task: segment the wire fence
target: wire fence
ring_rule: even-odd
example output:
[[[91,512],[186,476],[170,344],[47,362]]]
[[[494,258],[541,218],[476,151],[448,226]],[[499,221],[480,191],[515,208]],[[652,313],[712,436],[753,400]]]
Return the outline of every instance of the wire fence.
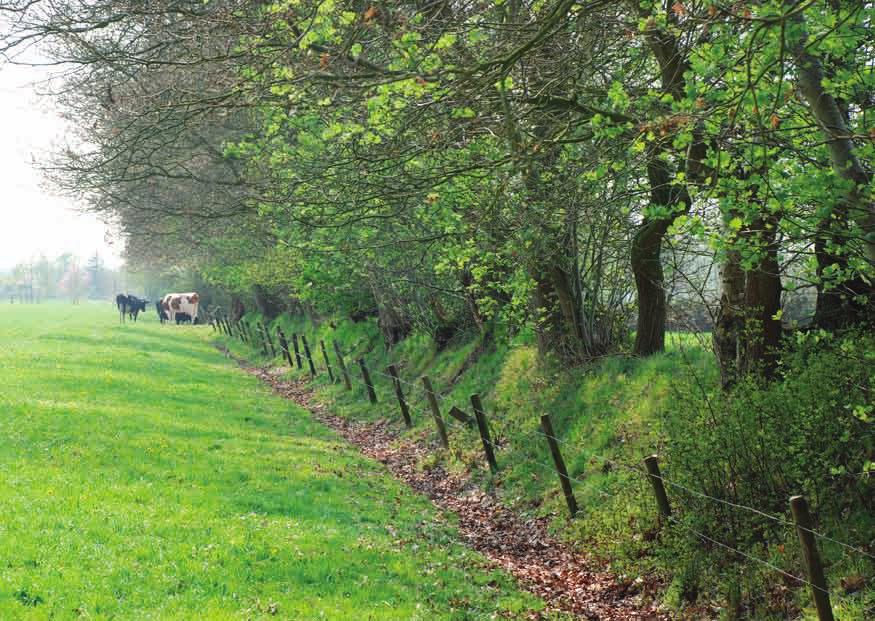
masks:
[[[660,521],[672,525],[704,542],[717,546],[764,567],[811,589],[820,620],[833,619],[829,599],[830,591],[823,575],[823,568],[815,541],[820,540],[832,543],[847,551],[875,561],[875,555],[861,546],[839,540],[813,528],[806,502],[800,497],[791,498],[792,520],[761,509],[715,496],[668,478],[659,471],[655,456],[644,459],[645,467],[586,451],[589,459],[611,468],[617,467],[652,483],[657,502]],[[800,539],[808,579],[794,574],[770,562],[737,548],[691,526],[671,511],[665,486],[681,493],[737,511],[742,511],[766,519],[778,526],[795,529]],[[455,431],[467,434],[478,427],[483,448],[492,452],[490,467],[494,465],[496,455],[507,451],[507,443],[497,443],[492,436],[484,413],[475,411],[475,417],[471,417],[464,408],[456,407],[465,417],[464,422],[452,416],[444,417],[444,411],[450,400],[436,389],[428,390],[429,380],[411,381],[394,374],[368,368],[363,352],[359,358],[363,378],[356,383],[366,383],[372,402],[377,403],[371,376],[388,379],[396,393],[399,405],[403,402],[409,414],[424,418],[435,418],[439,434],[446,434],[446,422]],[[572,517],[577,511],[573,485],[585,482],[584,478],[568,474],[559,446],[572,451],[583,448],[544,430],[552,428],[548,415],[542,418],[542,428],[514,433],[516,444],[530,446],[529,441],[537,440],[551,449],[553,464],[514,452],[514,465],[525,464],[556,475],[563,487]],[[209,320],[214,329],[254,346],[259,346],[264,353],[271,352],[276,358],[277,350],[270,341],[270,335],[264,324],[256,331],[244,321],[231,322],[226,318],[210,315]],[[308,358],[306,366],[297,347],[297,335],[293,334],[294,353],[289,351],[286,339],[280,329],[280,354],[293,368],[304,369],[309,364],[313,377],[318,373],[312,351],[306,347],[302,355]],[[347,350],[335,343],[336,363],[346,377],[350,378],[349,367],[343,358],[360,349],[362,342]],[[323,349],[325,367],[329,370],[331,364],[323,342],[318,341]],[[477,415],[482,416],[486,429],[474,424]],[[414,401],[425,400],[425,405],[411,407],[411,395]],[[869,471],[847,475],[857,477],[870,476]],[[253,336],[253,331],[262,333],[260,341]],[[332,381],[339,382],[341,378],[332,373]],[[431,405],[430,397],[434,398],[435,405]],[[662,505],[660,496],[666,501]]]

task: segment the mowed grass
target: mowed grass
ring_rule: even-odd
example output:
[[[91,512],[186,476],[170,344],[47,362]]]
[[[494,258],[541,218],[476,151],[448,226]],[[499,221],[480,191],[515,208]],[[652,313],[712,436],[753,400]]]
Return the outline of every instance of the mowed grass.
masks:
[[[212,347],[209,327],[160,326],[151,312],[137,324],[121,325],[111,304],[58,305],[0,305],[0,619],[457,619],[518,618],[541,603],[515,589],[512,581],[459,544],[450,519],[388,476],[381,466],[363,458],[293,404],[277,397]]]

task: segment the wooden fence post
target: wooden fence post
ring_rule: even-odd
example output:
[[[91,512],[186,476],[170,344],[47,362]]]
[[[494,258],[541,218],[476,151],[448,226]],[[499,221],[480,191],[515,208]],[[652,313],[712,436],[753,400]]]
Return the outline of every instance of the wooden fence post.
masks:
[[[338,364],[341,370],[343,377],[345,386],[347,390],[351,390],[352,388],[350,377],[343,356],[341,349],[336,340],[333,343],[333,347],[337,358]]]
[[[313,361],[311,352],[307,341],[305,335],[301,334],[301,339],[306,357],[307,359],[311,375],[314,379],[316,376],[316,369]]]
[[[259,336],[259,341],[261,345],[261,349],[264,355],[268,357],[269,351],[268,353],[267,342],[264,334],[261,329],[261,325],[259,322],[255,322],[254,332]]]
[[[542,430],[547,440],[560,481],[561,485],[569,511],[572,518],[576,515],[578,508],[576,500],[574,496],[570,478],[559,448],[554,432],[549,414],[545,414],[541,416],[541,424]]]
[[[290,368],[294,368],[294,364],[290,353],[287,340],[283,331],[280,326],[276,327],[279,339],[282,352],[284,357],[287,361],[290,366]]]
[[[802,496],[792,496],[789,502],[802,549],[807,572],[812,588],[812,594],[817,612],[819,621],[835,621],[830,601],[829,592],[820,556],[812,529],[813,525],[806,499]]]
[[[335,383],[335,378],[330,362],[324,342],[324,340],[320,339],[320,346],[326,366],[326,367],[331,383]]]
[[[235,335],[229,319],[226,315],[224,319],[225,324],[227,328],[227,332],[229,336],[234,337]]]
[[[497,462],[494,453],[489,429],[486,417],[479,394],[472,394],[470,400],[481,439],[485,455],[490,469],[493,473],[497,472],[498,468]]]
[[[426,394],[435,422],[438,432],[441,444],[445,448],[449,448],[448,438],[445,423],[442,418],[437,398],[430,380],[428,376],[423,376],[422,381]]]
[[[303,367],[299,346],[298,340],[298,336],[296,333],[292,333],[292,340],[296,365],[300,371]]]
[[[390,364],[387,368],[387,370],[392,379],[394,389],[399,405],[400,411],[405,423],[408,428],[412,427],[412,420],[410,416],[409,409],[405,399],[401,385],[400,379],[398,375],[397,368],[394,364]]]
[[[377,398],[373,384],[368,370],[366,366],[364,358],[360,358],[358,361],[362,375],[363,380],[366,385],[369,399],[372,404],[377,404]]]
[[[651,483],[653,488],[659,513],[660,522],[670,517],[671,513],[671,509],[659,467],[657,455],[650,455],[643,460]]]
[[[268,330],[263,322],[261,322],[261,329],[266,341],[269,346],[272,359],[276,357],[276,350],[272,339]]]

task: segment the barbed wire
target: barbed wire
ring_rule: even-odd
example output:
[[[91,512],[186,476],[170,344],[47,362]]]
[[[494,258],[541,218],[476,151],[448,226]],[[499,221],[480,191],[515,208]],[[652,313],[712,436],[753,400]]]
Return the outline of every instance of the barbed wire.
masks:
[[[670,486],[701,498],[716,502],[737,509],[744,510],[789,527],[798,528],[824,540],[829,541],[850,550],[875,560],[875,555],[868,552],[856,546],[833,538],[819,531],[805,527],[784,518],[767,513],[759,509],[713,496],[688,487],[667,478],[663,474],[658,475],[652,474],[643,469],[628,465],[618,461],[609,462],[637,472],[643,475],[657,479]],[[562,439],[548,436],[559,443],[569,447],[572,446]],[[593,454],[598,460],[607,458]]]
[[[672,523],[704,540],[712,543],[737,554],[747,559],[754,561],[767,567],[772,570],[796,581],[801,584],[805,584],[829,595],[829,591],[820,587],[769,562],[747,553],[706,535],[686,525],[682,522],[671,516],[666,517]]]

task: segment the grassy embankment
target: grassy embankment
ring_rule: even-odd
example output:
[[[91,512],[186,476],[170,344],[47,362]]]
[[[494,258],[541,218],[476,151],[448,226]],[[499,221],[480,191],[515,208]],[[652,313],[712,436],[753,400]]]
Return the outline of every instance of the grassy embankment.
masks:
[[[653,572],[667,582],[666,602],[680,612],[692,598],[723,608],[722,615],[730,619],[734,613],[755,618],[787,618],[786,603],[813,619],[810,597],[803,588],[788,596],[780,575],[760,564],[737,565],[738,558],[719,548],[708,548],[679,528],[658,528],[654,498],[649,483],[640,475],[617,464],[640,467],[643,456],[661,452],[665,476],[672,475],[672,456],[665,446],[670,431],[684,434],[677,401],[694,392],[719,392],[717,371],[707,343],[692,335],[670,335],[668,352],[642,360],[625,357],[610,357],[587,369],[548,369],[538,363],[531,337],[519,336],[509,345],[492,346],[480,353],[477,339],[457,341],[439,353],[428,336],[413,335],[387,353],[374,322],[327,321],[317,326],[300,318],[284,316],[275,322],[288,333],[307,334],[319,373],[315,383],[321,400],[337,413],[363,420],[391,417],[403,428],[389,377],[382,375],[390,363],[398,364],[414,417],[414,428],[407,433],[436,444],[437,437],[418,378],[427,373],[442,398],[442,409],[449,424],[451,452],[445,455],[436,447],[433,457],[453,469],[470,471],[484,486],[496,489],[506,502],[523,512],[552,516],[555,530],[609,560],[616,571],[633,576]],[[489,474],[476,432],[459,425],[445,415],[451,404],[470,412],[470,394],[480,392],[492,426],[501,470],[496,477]],[[540,414],[551,413],[581,510],[578,520],[569,521],[545,441],[536,434]],[[764,553],[748,550],[801,576],[795,532],[786,529]],[[352,393],[328,381],[318,340],[324,339],[336,373],[332,340],[342,343],[354,385]],[[834,590],[838,594],[840,577],[860,571],[860,558],[835,547],[824,549]],[[835,612],[840,618],[865,619],[868,598],[834,597]],[[369,404],[355,359],[364,356],[374,378],[380,400],[378,407]],[[669,488],[669,494],[678,511],[695,512],[694,498]],[[226,338],[240,353],[263,360],[258,351]],[[740,606],[733,614],[731,601],[757,601],[755,608]],[[683,481],[696,485],[695,471]],[[306,366],[292,373],[307,376]],[[775,559],[786,547],[788,554]]]
[[[0,306],[0,619],[320,619],[487,619],[497,611],[511,616],[541,604],[515,589],[505,574],[485,569],[480,557],[457,544],[452,526],[425,501],[409,492],[376,464],[362,458],[302,410],[277,397],[215,350],[207,327],[159,326],[152,313],[139,323],[121,326],[111,305]]]

